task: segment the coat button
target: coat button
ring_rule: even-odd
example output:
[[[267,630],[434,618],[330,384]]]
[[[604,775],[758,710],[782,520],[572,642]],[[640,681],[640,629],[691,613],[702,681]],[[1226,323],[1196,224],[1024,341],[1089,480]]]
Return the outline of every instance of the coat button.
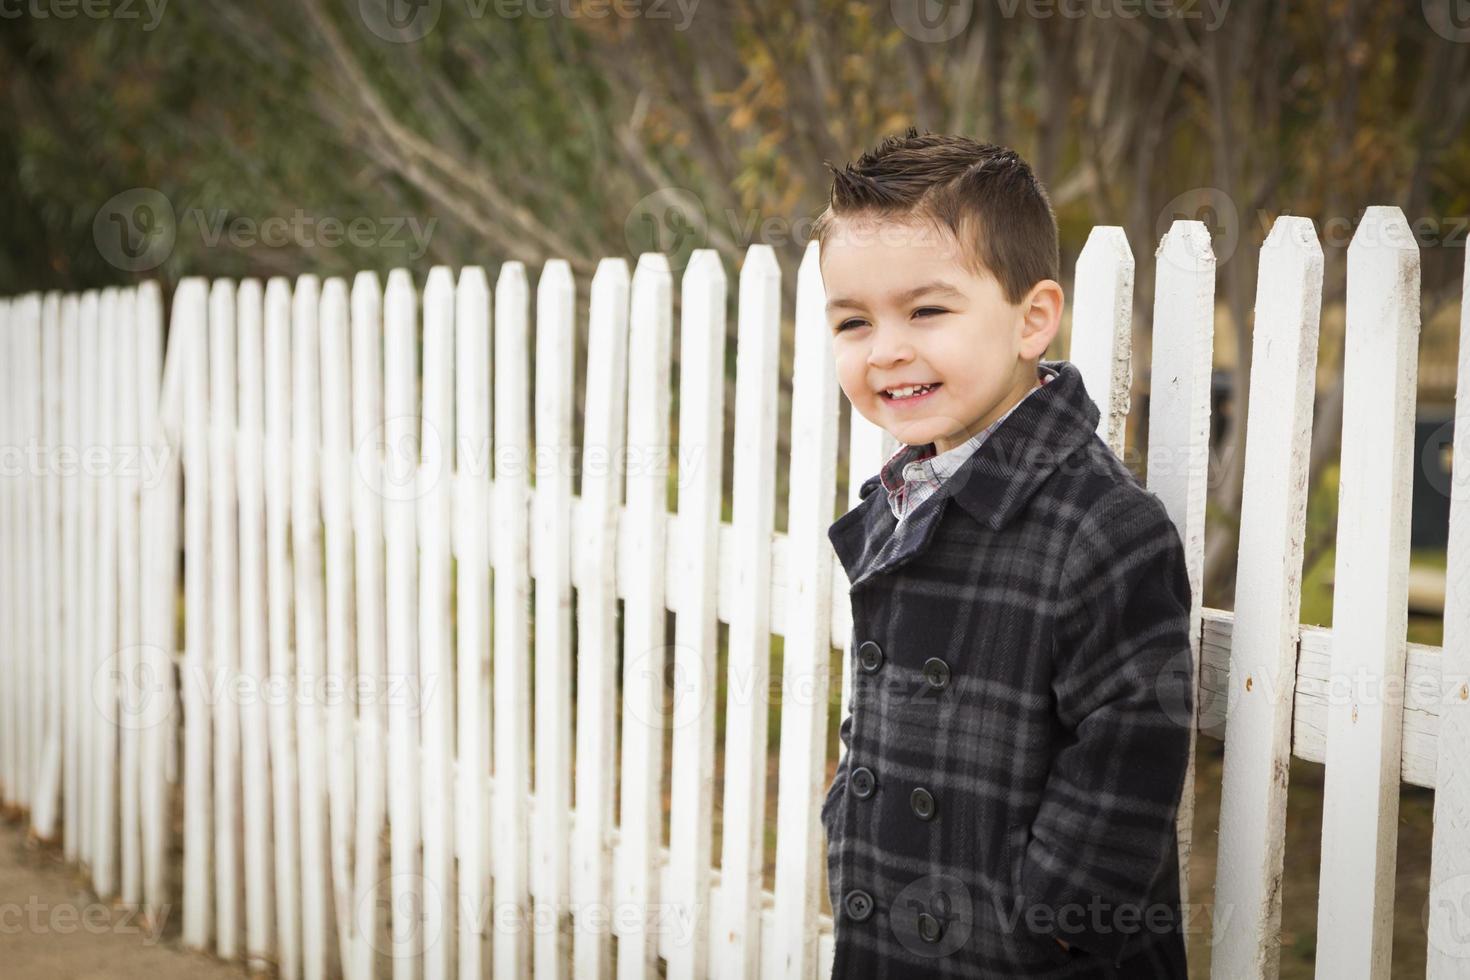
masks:
[[[912,810],[917,817],[926,821],[932,819],[935,813],[935,802],[931,793],[923,787],[917,787],[912,791],[910,801]]]
[[[942,925],[936,917],[927,912],[921,912],[917,918],[917,926],[919,935],[922,940],[929,943],[936,943],[942,938],[943,930]]]
[[[856,889],[847,893],[844,900],[845,909],[848,915],[853,921],[862,922],[869,918],[873,910],[873,899],[865,890]]]
[[[855,796],[860,799],[867,799],[873,795],[875,783],[874,774],[868,767],[859,767],[850,772],[850,785]]]
[[[862,671],[869,674],[876,673],[882,665],[884,658],[883,650],[876,642],[869,640],[861,644],[858,650],[858,661]]]
[[[948,686],[950,678],[950,670],[948,664],[943,660],[937,657],[931,657],[924,662],[923,673],[926,680],[931,687],[937,690],[941,690]]]

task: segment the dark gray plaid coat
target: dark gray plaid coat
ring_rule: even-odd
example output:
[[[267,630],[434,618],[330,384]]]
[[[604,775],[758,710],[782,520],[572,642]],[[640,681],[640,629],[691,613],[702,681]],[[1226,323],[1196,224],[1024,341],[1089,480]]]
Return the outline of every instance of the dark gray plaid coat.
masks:
[[[851,582],[853,677],[851,715],[840,727],[844,753],[822,809],[835,928],[834,978],[985,977],[1186,977],[1175,821],[1186,768],[1195,677],[1188,635],[1191,595],[1181,539],[1158,497],[1145,489],[1095,432],[1099,413],[1073,363],[1044,360],[1061,375],[1025,401],[943,485],[898,526],[876,475],[863,482],[861,503],[832,524],[828,534]]]

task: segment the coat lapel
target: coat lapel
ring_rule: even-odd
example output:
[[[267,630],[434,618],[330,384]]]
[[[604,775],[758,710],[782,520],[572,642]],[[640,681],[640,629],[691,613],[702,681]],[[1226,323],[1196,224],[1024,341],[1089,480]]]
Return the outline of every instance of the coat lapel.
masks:
[[[864,481],[860,490],[861,502],[831,525],[828,534],[853,589],[880,573],[894,570],[920,554],[930,542],[950,499],[978,522],[996,532],[1004,528],[1063,459],[1093,438],[1101,413],[1086,391],[1079,371],[1069,360],[1041,361],[1059,376],[1030,395],[998,426],[971,457],[899,525],[876,473]]]

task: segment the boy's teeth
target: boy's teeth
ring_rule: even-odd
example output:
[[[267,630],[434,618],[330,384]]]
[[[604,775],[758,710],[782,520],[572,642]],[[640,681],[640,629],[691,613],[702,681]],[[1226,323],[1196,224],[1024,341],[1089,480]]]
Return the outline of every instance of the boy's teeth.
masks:
[[[916,394],[925,392],[936,386],[932,384],[895,389],[891,389],[889,392],[890,397],[897,398],[911,397]]]

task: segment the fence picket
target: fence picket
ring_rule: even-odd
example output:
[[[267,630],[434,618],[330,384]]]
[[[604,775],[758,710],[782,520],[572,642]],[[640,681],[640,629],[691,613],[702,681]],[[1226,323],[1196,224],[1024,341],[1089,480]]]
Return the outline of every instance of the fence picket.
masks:
[[[789,483],[788,576],[795,586],[788,590],[782,683],[775,892],[775,932],[764,975],[792,980],[809,980],[816,968],[818,917],[825,868],[820,807],[825,788],[830,648],[831,547],[826,533],[834,506],[838,431],[838,389],[816,243],[808,245],[798,275],[795,354],[790,445],[802,449],[792,455]]]
[[[573,886],[574,918],[573,975],[591,980],[607,980],[612,976],[610,925],[596,910],[611,907],[612,877],[610,842],[614,820],[614,768],[617,757],[616,686],[618,584],[605,573],[617,563],[621,486],[618,469],[612,464],[623,457],[628,362],[629,272],[624,259],[603,259],[592,281],[589,324],[580,520],[573,539],[580,543],[573,578],[578,590],[577,706]]]
[[[769,695],[771,538],[773,532],[780,323],[780,272],[771,246],[757,244],[747,249],[739,286],[732,527],[735,533],[735,600],[730,619],[725,747],[719,941],[712,953],[717,977],[752,980],[760,973],[768,699]]]
[[[356,794],[352,904],[354,942],[350,967],[343,970],[349,980],[370,980],[377,975],[375,959],[378,946],[377,890],[382,870],[380,843],[385,823],[384,745],[387,732],[386,701],[389,689],[385,665],[385,629],[382,492],[379,447],[383,422],[383,348],[382,293],[376,274],[362,271],[355,277],[351,295],[351,377],[354,478],[351,482],[356,613],[357,677],[360,688],[374,693],[359,706]]]
[[[352,583],[351,475],[350,306],[345,279],[329,278],[321,293],[321,502],[325,550],[326,622],[326,672],[320,685],[327,735],[327,815],[332,906],[331,911],[338,960],[346,974],[354,955],[353,921],[352,844],[355,827],[353,808],[355,772],[354,733],[356,722],[353,654],[355,646]]]
[[[417,581],[418,551],[414,498],[420,463],[419,408],[417,390],[417,298],[408,271],[396,268],[389,275],[385,296],[383,465],[380,469],[386,546],[386,631],[389,684],[408,685],[422,696],[418,683]],[[390,839],[389,907],[394,980],[417,980],[422,924],[413,919],[423,908],[423,884],[420,879],[417,705],[402,697],[390,699],[388,772]]]
[[[239,580],[235,446],[237,385],[236,293],[233,281],[222,279],[213,282],[209,297],[209,406],[211,645],[213,660],[207,696],[212,709],[214,762],[211,774],[214,796],[215,946],[220,958],[231,960],[238,956],[243,887],[241,849],[241,775],[238,689],[239,669]]]
[[[485,272],[480,267],[467,267],[460,274],[455,297],[456,411],[455,428],[465,453],[458,457],[454,534],[457,563],[456,597],[457,691],[456,718],[458,729],[457,776],[455,787],[458,821],[454,832],[458,848],[458,976],[480,978],[491,926],[482,912],[489,907],[490,883],[488,812],[490,693],[490,557],[489,553],[490,491],[491,351],[490,292]]]
[[[1205,504],[1208,485],[1211,362],[1214,324],[1215,259],[1208,230],[1199,221],[1175,220],[1158,248],[1154,301],[1154,338],[1150,379],[1148,433],[1147,488],[1161,499],[1182,540],[1192,599],[1190,617],[1192,677],[1199,675],[1204,557]],[[1194,762],[1197,721],[1190,724],[1190,750],[1183,791],[1176,817],[1181,901],[1187,903],[1194,806]],[[1199,697],[1193,698],[1193,716],[1199,717]]]
[[[177,739],[178,713],[175,708],[176,620],[177,612],[180,488],[177,418],[167,418],[163,387],[164,341],[162,295],[157,283],[149,281],[139,286],[138,309],[139,440],[149,455],[152,479],[143,486],[140,514],[143,558],[140,659],[134,694],[138,699],[135,719],[145,733],[140,748],[141,859],[146,922],[159,927],[172,907],[169,860],[173,818],[168,759]],[[176,380],[183,328],[170,331],[170,353],[175,368],[170,380]],[[79,677],[75,696],[79,714],[84,718],[90,705],[85,677]],[[85,320],[85,296],[78,315]]]
[[[1299,623],[1308,480],[1323,267],[1322,251],[1309,218],[1278,217],[1263,246],[1252,344],[1250,413],[1242,504],[1234,634],[1241,642],[1232,645],[1227,713],[1238,731],[1225,745],[1221,811],[1221,825],[1240,828],[1219,840],[1211,975],[1263,979],[1277,975],[1291,729],[1296,673],[1295,624]]]
[[[534,590],[535,793],[537,817],[531,824],[532,853],[530,891],[534,904],[549,911],[550,926],[535,929],[532,960],[537,976],[560,977],[569,974],[563,927],[567,911],[569,832],[572,766],[571,548],[572,460],[558,450],[572,445],[575,383],[574,284],[571,267],[564,259],[548,261],[537,284],[534,429],[538,451],[535,472],[536,492],[530,518],[539,543],[530,553]],[[464,432],[460,447],[480,450],[486,441]],[[461,648],[461,666],[479,650]],[[462,968],[461,975],[476,976]]]
[[[291,312],[292,357],[291,494],[292,563],[295,591],[296,687],[298,694],[296,708],[299,791],[303,975],[309,980],[329,975],[338,959],[332,935],[326,776],[326,730],[322,696],[325,677],[325,628],[323,605],[322,517],[320,495],[321,397],[319,320],[321,296],[320,279],[310,274],[297,277]]]
[[[139,703],[139,678],[144,665],[141,652],[142,572],[140,513],[141,476],[137,451],[141,442],[139,430],[139,298],[137,288],[128,289],[123,319],[119,326],[114,367],[117,381],[115,418],[118,429],[119,452],[112,463],[117,469],[118,547],[118,660],[119,818],[120,900],[134,908],[142,901],[141,735],[136,707]]]
[[[532,921],[529,900],[529,814],[531,730],[528,665],[530,587],[528,522],[530,438],[529,395],[530,360],[528,311],[529,295],[524,266],[518,262],[503,263],[495,288],[493,390],[493,432],[497,463],[492,498],[491,543],[494,572],[492,749],[496,776],[491,821],[498,846],[492,850],[493,891],[497,920],[524,924]],[[525,927],[498,932],[492,939],[493,975],[499,980],[524,977],[530,973],[531,947]]]
[[[64,596],[61,652],[63,695],[63,775],[60,806],[63,850],[66,861],[78,860],[81,783],[79,714],[87,702],[79,696],[83,674],[80,668],[82,625],[80,618],[80,498],[81,488],[79,359],[80,301],[76,294],[68,294],[62,300],[61,318],[60,445],[70,454],[74,470],[61,478],[61,533],[62,567],[59,586]],[[0,331],[4,321],[0,314]]]
[[[36,794],[32,809],[32,829],[44,841],[55,838],[62,778],[61,645],[62,612],[60,590],[61,555],[60,528],[61,481],[57,468],[61,443],[59,430],[61,378],[60,349],[61,294],[51,290],[42,299],[38,372],[32,377],[38,388],[39,426],[43,470],[38,477],[42,495],[40,536],[42,560],[41,577],[34,582],[43,619],[43,641],[35,652],[41,665],[39,771]]]
[[[290,529],[292,502],[292,286],[285,277],[274,277],[266,282],[264,319],[265,491],[269,674],[272,691],[295,692],[297,669],[292,630],[293,600]],[[268,709],[273,812],[272,842],[275,856],[276,960],[283,980],[297,980],[302,971],[300,838],[294,697],[273,699]]]
[[[425,882],[423,969],[425,980],[444,980],[457,960],[452,929],[456,895],[448,890],[452,879],[454,815],[451,772],[454,732],[453,636],[449,633],[453,480],[455,460],[454,399],[454,282],[448,266],[436,266],[430,271],[423,298],[422,444],[426,447],[426,459],[419,469],[419,595],[420,677],[423,688],[422,713],[423,871]]]
[[[1459,468],[1450,487],[1450,528],[1447,559],[1441,682],[1436,687],[1441,713],[1437,749],[1429,892],[1427,971],[1428,980],[1446,980],[1463,974],[1470,949],[1465,940],[1462,898],[1470,884],[1470,775],[1465,771],[1470,759],[1470,650],[1467,646],[1466,614],[1470,609],[1470,578],[1464,574],[1470,528],[1464,509],[1467,469]],[[1466,394],[1466,379],[1470,379],[1470,301],[1470,255],[1467,258],[1461,307],[1459,357],[1455,403],[1455,429],[1453,448],[1462,462],[1470,458],[1470,395]]]
[[[1332,677],[1346,694],[1329,705],[1323,797],[1322,866],[1318,899],[1317,977],[1385,977],[1389,976],[1401,760],[1403,697],[1407,618],[1407,578],[1419,329],[1419,253],[1413,234],[1398,207],[1368,207],[1348,248],[1342,445],[1333,603]]]
[[[211,488],[208,462],[209,354],[207,282],[192,278],[180,283],[174,302],[185,309],[187,319],[174,325],[185,333],[184,400],[190,407],[182,423],[183,463],[187,491],[184,498],[185,604],[185,661],[182,673],[185,727],[184,750],[184,944],[202,952],[212,935],[212,783],[210,767],[212,737],[209,699],[213,666],[209,645],[209,505]],[[104,311],[103,365],[107,364],[105,336],[107,317]]]
[[[238,709],[241,740],[245,946],[247,962],[252,969],[264,969],[274,952],[274,896],[269,748],[267,607],[266,598],[264,455],[264,292],[260,280],[248,279],[241,281],[237,293],[238,438],[236,442],[238,487],[239,628],[239,672],[245,697]]]
[[[710,855],[712,850],[718,677],[718,570],[722,498],[727,280],[717,251],[710,249],[693,250],[683,278],[680,366],[677,531],[670,544],[681,563],[669,586],[680,594],[675,622],[674,686],[669,889],[664,905],[683,926],[684,944],[668,936],[668,976],[687,978],[707,975],[712,924]]]

